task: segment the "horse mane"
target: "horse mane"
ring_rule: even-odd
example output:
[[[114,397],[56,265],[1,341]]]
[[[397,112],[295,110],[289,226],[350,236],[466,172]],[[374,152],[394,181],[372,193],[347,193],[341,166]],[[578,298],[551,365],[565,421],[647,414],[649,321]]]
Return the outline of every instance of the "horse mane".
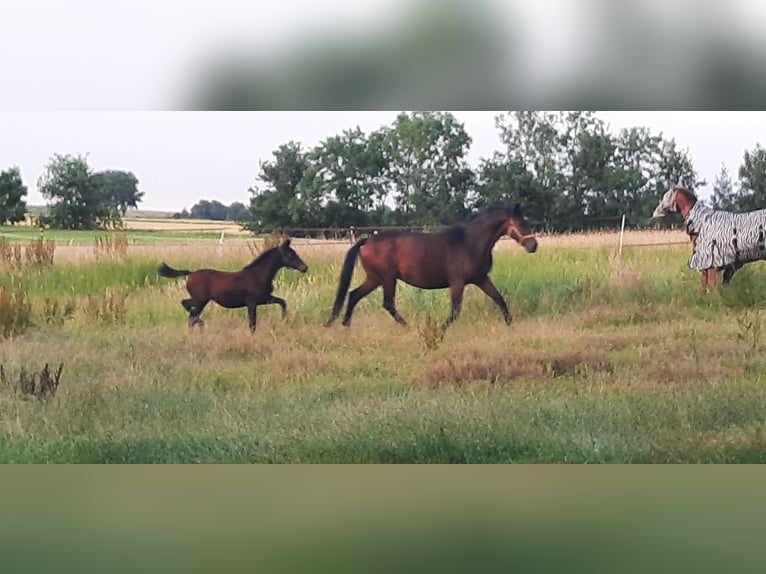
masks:
[[[279,249],[279,247],[273,247],[263,252],[257,257],[242,269],[249,269],[254,267],[260,264],[264,260],[268,257],[270,257],[273,253]]]
[[[465,238],[465,230],[467,226],[484,219],[492,216],[500,212],[509,217],[512,215],[512,209],[502,206],[494,206],[477,213],[471,214],[467,219],[444,226],[437,232],[445,234],[450,242],[462,242]],[[411,234],[411,231],[401,230],[394,230],[392,231],[385,231],[371,236],[371,239],[378,238],[382,239],[399,237],[405,235]]]
[[[506,207],[500,206],[496,206],[484,210],[480,212],[473,214],[465,221],[452,224],[443,231],[446,235],[449,242],[454,243],[461,243],[465,241],[467,227],[495,216],[496,214],[500,213],[507,217],[511,216],[512,210]]]
[[[674,186],[673,189],[676,193],[680,193],[684,195],[693,202],[697,203],[698,199],[694,192],[687,188],[678,186]]]

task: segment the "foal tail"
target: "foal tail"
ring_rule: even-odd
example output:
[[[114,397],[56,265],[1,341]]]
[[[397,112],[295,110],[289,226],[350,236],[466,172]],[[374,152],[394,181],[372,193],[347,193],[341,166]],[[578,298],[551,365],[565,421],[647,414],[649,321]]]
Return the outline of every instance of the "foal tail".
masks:
[[[163,277],[170,278],[176,278],[190,275],[192,271],[186,270],[177,270],[172,268],[163,262],[159,265],[158,270],[158,274]]]
[[[356,243],[348,252],[344,261],[340,277],[339,284],[332,312],[331,318],[327,321],[326,326],[330,326],[338,317],[342,309],[348,292],[354,269],[361,247],[367,242],[367,238],[363,238]]]

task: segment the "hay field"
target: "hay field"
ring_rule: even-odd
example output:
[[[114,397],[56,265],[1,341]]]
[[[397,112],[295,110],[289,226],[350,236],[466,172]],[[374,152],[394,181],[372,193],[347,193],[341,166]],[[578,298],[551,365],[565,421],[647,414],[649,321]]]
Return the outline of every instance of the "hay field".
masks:
[[[140,231],[179,232],[203,232],[218,233],[225,232],[226,235],[241,236],[247,236],[251,235],[238,224],[224,221],[220,222],[204,220],[161,218],[137,218],[127,217],[122,220],[125,230]]]
[[[305,276],[285,269],[277,276],[275,293],[288,301],[288,318],[283,322],[277,308],[260,308],[256,334],[249,334],[245,310],[205,309],[206,329],[189,332],[179,300],[184,297],[183,281],[158,278],[155,265],[163,260],[176,267],[236,269],[252,257],[253,243],[242,237],[219,243],[204,237],[163,243],[129,244],[124,255],[100,252],[92,245],[57,245],[53,266],[7,270],[0,274],[0,286],[8,292],[23,290],[28,306],[28,324],[19,332],[0,339],[0,359],[7,382],[0,385],[0,462],[763,462],[766,458],[763,434],[766,393],[762,329],[766,284],[760,263],[741,270],[730,287],[710,296],[699,293],[697,276],[686,268],[689,248],[677,234],[663,233],[667,246],[634,247],[617,259],[615,237],[542,237],[538,253],[529,256],[508,240],[499,243],[492,275],[516,319],[508,328],[494,304],[476,288],[467,289],[462,315],[439,343],[427,326],[449,314],[448,292],[399,287],[398,308],[411,325],[401,329],[382,308],[379,291],[359,304],[351,327],[324,328],[347,243],[295,242],[295,248],[311,268]],[[39,372],[45,364],[64,365],[56,396],[42,401],[26,394],[13,383],[21,372]],[[630,242],[657,240],[657,235],[628,236]],[[352,285],[362,281],[358,270]]]

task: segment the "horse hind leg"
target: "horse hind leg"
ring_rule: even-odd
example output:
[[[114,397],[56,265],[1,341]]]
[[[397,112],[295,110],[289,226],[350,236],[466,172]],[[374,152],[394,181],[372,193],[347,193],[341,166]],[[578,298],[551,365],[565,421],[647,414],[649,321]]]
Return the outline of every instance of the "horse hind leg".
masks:
[[[729,284],[737,270],[741,268],[743,264],[737,263],[724,267],[723,272],[723,284]]]
[[[349,295],[346,313],[342,324],[347,327],[350,326],[351,319],[354,309],[358,302],[378,287],[381,283],[371,280],[368,276],[364,283],[360,286],[352,291]]]
[[[408,324],[399,313],[395,306],[396,278],[392,281],[386,281],[383,286],[384,291],[383,306],[396,321],[398,323],[405,326]]]
[[[445,329],[459,317],[462,306],[462,302],[465,285],[462,283],[457,283],[450,286],[451,302],[451,311],[450,315],[442,327]]]
[[[182,304],[189,314],[188,325],[190,329],[197,325],[203,328],[205,323],[200,317],[201,314],[208,302],[198,303],[191,299],[184,299]]]

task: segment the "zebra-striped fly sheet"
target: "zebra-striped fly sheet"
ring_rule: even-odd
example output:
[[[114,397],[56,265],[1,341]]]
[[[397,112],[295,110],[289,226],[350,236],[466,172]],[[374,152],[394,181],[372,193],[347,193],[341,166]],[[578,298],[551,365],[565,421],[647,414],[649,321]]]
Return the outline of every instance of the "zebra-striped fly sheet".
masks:
[[[766,241],[764,233],[766,226],[766,210],[762,210],[740,213],[714,210],[697,201],[684,220],[689,234],[696,236],[693,253],[689,261],[689,268],[697,270],[726,267],[737,263],[742,264],[766,258]]]

